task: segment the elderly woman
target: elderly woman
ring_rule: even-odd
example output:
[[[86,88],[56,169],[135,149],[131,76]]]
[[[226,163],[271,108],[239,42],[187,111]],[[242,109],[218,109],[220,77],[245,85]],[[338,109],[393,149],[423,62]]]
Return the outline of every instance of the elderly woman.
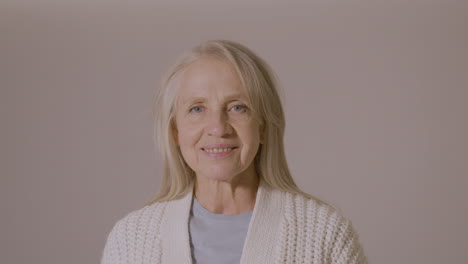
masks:
[[[273,73],[267,64],[249,49],[239,43],[223,40],[204,42],[182,57],[168,73],[155,97],[155,124],[157,141],[162,151],[164,171],[161,189],[156,198],[144,207],[129,214],[117,222],[108,237],[102,258],[102,264],[137,263],[357,263],[368,263],[350,221],[338,209],[300,190],[293,180],[287,166],[283,143],[285,120]]]

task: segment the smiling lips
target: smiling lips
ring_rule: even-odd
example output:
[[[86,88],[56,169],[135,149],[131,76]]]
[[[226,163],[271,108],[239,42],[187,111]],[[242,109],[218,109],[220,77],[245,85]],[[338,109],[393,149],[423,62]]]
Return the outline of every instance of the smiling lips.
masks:
[[[217,145],[210,145],[203,148],[202,149],[203,152],[208,156],[212,158],[222,158],[232,153],[237,147],[233,145],[221,144]]]

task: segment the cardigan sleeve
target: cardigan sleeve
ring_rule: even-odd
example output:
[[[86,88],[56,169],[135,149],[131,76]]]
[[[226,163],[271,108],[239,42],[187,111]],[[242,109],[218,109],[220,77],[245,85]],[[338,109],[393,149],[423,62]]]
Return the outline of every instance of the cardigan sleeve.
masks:
[[[336,254],[332,254],[332,264],[367,264],[368,262],[367,258],[364,253],[362,245],[359,241],[359,237],[350,220],[343,217],[341,222],[339,225],[339,229],[336,243],[335,244],[336,248],[332,251]]]
[[[107,238],[104,249],[103,248],[101,259],[101,264],[111,264],[121,263],[120,248],[123,245],[119,245],[119,240],[117,239],[117,235],[121,226],[121,225],[120,221],[116,223],[107,237]]]

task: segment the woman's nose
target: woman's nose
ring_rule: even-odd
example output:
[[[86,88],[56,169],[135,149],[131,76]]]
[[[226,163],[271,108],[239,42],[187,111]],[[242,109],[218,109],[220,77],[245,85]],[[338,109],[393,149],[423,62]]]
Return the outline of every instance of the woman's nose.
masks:
[[[212,113],[209,117],[207,128],[207,131],[208,135],[212,136],[221,137],[232,133],[232,128],[229,122],[227,114],[225,112],[219,111],[221,112],[216,112]]]

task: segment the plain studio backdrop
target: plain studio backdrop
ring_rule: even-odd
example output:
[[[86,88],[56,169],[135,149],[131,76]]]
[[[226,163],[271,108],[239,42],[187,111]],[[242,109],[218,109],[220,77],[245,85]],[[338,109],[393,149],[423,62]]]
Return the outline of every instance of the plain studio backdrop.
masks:
[[[371,263],[466,263],[468,254],[468,1],[250,1],[234,2],[212,1],[77,1],[3,1],[0,5],[0,53],[1,75],[0,112],[1,226],[0,263],[98,263],[108,234],[116,221],[144,204],[156,194],[161,178],[161,159],[152,142],[151,106],[153,90],[159,83],[162,72],[184,51],[204,40],[222,38],[242,42],[265,59],[277,73],[284,91],[284,104],[287,123],[285,141],[288,161],[294,177],[303,190],[339,206],[354,225]]]

